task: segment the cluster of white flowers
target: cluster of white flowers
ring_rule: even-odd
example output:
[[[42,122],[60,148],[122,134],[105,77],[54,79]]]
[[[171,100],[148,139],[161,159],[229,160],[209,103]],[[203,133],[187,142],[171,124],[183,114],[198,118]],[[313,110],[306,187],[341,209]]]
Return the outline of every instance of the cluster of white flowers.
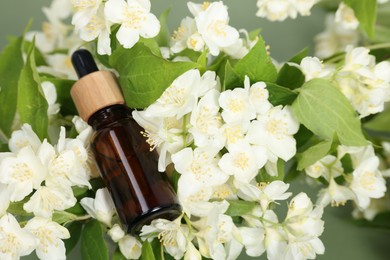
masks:
[[[142,229],[141,236],[145,239],[160,238],[168,253],[178,259],[200,259],[201,255],[215,259],[235,259],[244,247],[249,256],[259,256],[266,251],[269,259],[293,259],[294,256],[304,260],[324,252],[322,243],[318,238],[323,231],[322,212],[320,208],[313,210],[313,206],[306,194],[300,194],[291,201],[287,218],[280,223],[271,208],[278,200],[285,200],[292,194],[287,191],[289,185],[281,181],[275,181],[268,183],[257,183],[256,177],[261,169],[273,176],[278,176],[277,160],[290,160],[296,153],[296,144],[293,136],[298,130],[299,124],[293,116],[288,106],[273,106],[268,100],[269,93],[264,82],[257,82],[251,85],[247,76],[243,87],[221,92],[219,80],[214,71],[206,71],[202,76],[197,69],[188,71],[180,76],[169,86],[158,100],[143,111],[133,111],[134,119],[145,129],[144,134],[152,148],[158,149],[160,153],[159,170],[163,171],[168,164],[172,162],[176,171],[181,174],[178,184],[178,196],[183,209],[183,215],[174,221],[156,220]],[[240,200],[255,202],[257,206],[243,217],[244,223],[237,226],[226,212],[229,206],[228,200]],[[305,231],[305,225],[313,225],[316,229]],[[182,224],[183,217],[187,224]]]
[[[149,0],[110,0],[106,1],[98,0],[72,0],[72,4],[76,11],[72,20],[72,24],[75,25],[75,30],[80,33],[80,38],[85,41],[91,41],[97,38],[98,40],[97,50],[100,55],[111,54],[110,38],[111,30],[111,26],[115,24],[120,25],[116,33],[116,37],[120,43],[126,48],[130,48],[139,41],[140,36],[146,38],[153,38],[160,32],[160,23],[154,14],[150,13],[151,4]]]
[[[77,48],[82,45],[82,41],[74,31],[74,27],[66,23],[67,20],[71,14],[72,9],[70,0],[54,0],[49,7],[43,7],[43,11],[48,21],[44,22],[42,27],[42,31],[30,31],[25,35],[26,40],[31,41],[35,38],[35,47],[43,54],[46,64],[39,64],[38,68],[38,72],[49,74],[58,77],[63,78],[76,79],[77,77],[72,67],[69,54]],[[69,53],[64,53],[63,50],[69,50]]]
[[[346,54],[344,64],[340,68],[336,69],[332,67],[326,66],[316,57],[307,57],[302,60],[300,67],[305,76],[307,81],[314,78],[326,78],[333,81],[334,83],[347,98],[355,109],[359,114],[361,118],[384,111],[385,102],[390,100],[390,61],[383,61],[376,64],[375,57],[369,54],[370,50],[364,47],[353,48],[351,45],[346,48]]]
[[[257,16],[261,17],[265,17],[271,21],[282,21],[289,17],[295,19],[298,15],[306,16],[310,15],[310,11],[313,6],[319,1],[317,0],[257,0],[257,6],[259,9],[256,14]]]
[[[63,211],[75,205],[76,201],[71,186],[90,187],[89,178],[88,156],[85,146],[91,129],[87,127],[74,139],[65,139],[65,128],[62,128],[58,142],[55,147],[48,143],[46,138],[42,143],[29,124],[24,124],[21,130],[14,131],[9,142],[10,152],[0,153],[0,174],[1,198],[2,204],[0,214],[0,255],[2,259],[16,259],[21,256],[29,254],[35,249],[40,259],[65,259],[65,247],[61,239],[69,238],[69,233],[67,229],[52,220],[53,212],[58,211]],[[9,205],[14,202],[22,202],[23,208],[27,213],[32,213],[34,217],[28,221],[24,228],[21,228],[13,215],[7,212]],[[75,121],[81,120],[75,117]]]
[[[339,23],[335,21],[335,15],[332,13],[327,15],[325,24],[326,26],[325,31],[318,34],[315,38],[315,55],[320,58],[326,58],[330,57],[335,54],[344,51],[347,46],[357,46],[360,38],[359,35],[359,31],[355,29],[350,29],[346,28]]]
[[[369,207],[371,199],[377,199],[385,196],[386,186],[385,180],[379,168],[380,159],[375,154],[372,145],[364,147],[352,147],[338,146],[337,157],[332,155],[328,155],[319,161],[305,169],[307,175],[313,178],[323,177],[329,184],[327,188],[320,191],[317,204],[325,206],[329,204],[333,206],[344,205],[347,200],[354,200],[359,210],[363,211]],[[348,172],[343,168],[342,161],[344,157],[350,159],[352,168],[352,172]],[[345,182],[341,183],[336,182],[337,177],[343,176]]]
[[[204,49],[208,49],[211,55],[216,56],[222,51],[237,59],[241,58],[247,54],[249,49],[255,44],[256,40],[252,41],[249,39],[248,34],[245,30],[240,30],[245,36],[243,39],[239,38],[239,31],[229,25],[229,19],[227,7],[222,1],[217,2],[205,2],[202,4],[196,4],[192,2],[188,2],[188,7],[194,18],[188,17],[183,19],[180,25],[174,32],[172,37],[170,50],[174,53],[178,53],[187,48],[196,51],[203,51]]]

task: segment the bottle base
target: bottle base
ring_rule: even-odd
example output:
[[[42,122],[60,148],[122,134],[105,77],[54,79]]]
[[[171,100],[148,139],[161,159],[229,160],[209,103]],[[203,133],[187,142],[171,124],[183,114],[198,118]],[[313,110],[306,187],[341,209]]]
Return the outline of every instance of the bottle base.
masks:
[[[179,217],[182,213],[182,207],[178,204],[170,204],[172,205],[157,207],[141,215],[134,220],[129,226],[127,232],[134,236],[139,234],[141,230],[144,225],[149,225],[154,219],[158,219],[160,218],[169,220],[173,220]]]

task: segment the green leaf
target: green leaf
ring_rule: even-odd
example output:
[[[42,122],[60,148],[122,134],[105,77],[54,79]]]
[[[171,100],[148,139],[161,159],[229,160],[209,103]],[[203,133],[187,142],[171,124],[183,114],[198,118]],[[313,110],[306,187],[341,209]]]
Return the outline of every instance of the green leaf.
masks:
[[[33,213],[29,213],[24,210],[23,205],[30,199],[30,195],[29,197],[27,197],[21,201],[15,202],[11,202],[7,210],[7,212],[8,212],[16,216],[30,217],[34,216]]]
[[[73,221],[77,219],[77,215],[64,211],[56,211],[53,213],[52,220],[60,224],[63,224],[68,222]]]
[[[333,140],[326,140],[314,145],[307,149],[302,153],[298,155],[298,164],[297,168],[299,171],[313,164],[327,155],[330,150],[331,149]]]
[[[324,140],[333,139],[335,132],[340,142],[340,143],[349,146],[363,146],[367,144],[367,142],[362,132],[360,121],[350,103],[342,93],[328,81],[323,79],[314,79],[304,84],[298,96],[292,105],[292,109],[296,117],[304,126]]]
[[[42,53],[41,53],[39,49],[35,48],[34,49],[34,55],[36,63],[36,66],[45,66],[49,65],[47,64],[45,59]],[[23,44],[23,52],[26,53],[32,48],[32,44],[34,43],[28,41],[24,41]]]
[[[277,71],[273,63],[266,50],[265,45],[263,39],[259,37],[258,41],[254,47],[250,50],[248,54],[238,61],[234,67],[234,70],[243,81],[246,75],[251,79],[251,82],[265,81],[268,82],[275,82],[277,77]]]
[[[260,34],[261,30],[261,28],[256,28],[258,29],[255,29],[249,32],[248,35],[249,39],[252,41],[256,40],[256,38],[258,38]]]
[[[82,226],[84,226],[79,222],[73,222],[66,226],[70,234],[70,238],[63,240],[65,245],[67,255],[72,251],[78,242],[80,238],[82,230]]]
[[[153,54],[159,57],[162,57],[160,49],[160,47],[157,42],[154,38],[140,38],[139,42],[144,44],[144,45],[150,49]]]
[[[224,90],[234,89],[234,88],[239,86],[243,87],[243,83],[241,79],[239,77],[234,71],[229,61],[227,61],[225,65],[224,77],[223,84]]]
[[[168,16],[171,10],[171,8],[167,8],[160,16],[159,19],[161,27],[160,30],[159,34],[156,36],[156,40],[159,46],[164,46],[168,47],[169,46],[170,38],[170,31],[168,25]]]
[[[278,73],[278,77],[276,81],[278,85],[286,87],[290,89],[296,89],[302,86],[302,85],[305,81],[305,76],[299,68],[295,66],[290,65],[287,63],[285,63]]]
[[[148,106],[158,99],[167,87],[179,76],[190,69],[197,68],[199,65],[195,63],[187,62],[170,62],[153,54],[143,43],[137,43],[132,49],[125,49],[121,47],[110,57],[110,65],[119,72],[120,76],[119,81],[123,91],[127,105],[133,108],[143,108]]]
[[[372,221],[364,220],[366,219],[355,220],[354,222],[358,225],[364,227],[381,229],[390,231],[390,212],[388,211],[380,213],[379,214],[375,216],[375,217]]]
[[[65,210],[67,212],[78,216],[82,216],[86,214],[87,214],[83,207],[82,207],[80,203],[76,203],[74,206]]]
[[[49,81],[55,85],[57,93],[57,102],[61,104],[61,114],[65,116],[68,115],[77,115],[78,113],[75,106],[70,94],[70,91],[72,87],[75,83],[75,81],[71,80],[55,78],[51,77],[41,77],[41,82]]]
[[[297,96],[297,94],[289,89],[270,82],[266,82],[268,93],[269,91],[269,102],[275,106],[280,105],[289,105],[294,101]]]
[[[229,207],[225,213],[225,214],[233,217],[236,216],[241,216],[243,215],[251,212],[257,204],[257,203],[252,201],[236,200],[228,200],[229,204]]]
[[[308,49],[309,51],[308,47],[305,47],[305,48],[301,50],[301,51],[291,58],[290,57],[289,62],[296,63],[296,64],[300,64],[303,58],[306,58],[304,57],[308,56]]]
[[[112,260],[126,260],[126,258],[121,252],[118,246],[114,253],[111,259]]]
[[[268,183],[277,180],[282,180],[284,179],[285,171],[285,163],[283,160],[279,159],[278,158],[276,165],[276,170],[277,174],[276,176],[272,176],[268,173],[267,172],[265,168],[263,168],[261,169],[256,177],[256,181],[259,182],[263,182]]]
[[[47,113],[48,105],[42,90],[41,85],[40,79],[36,68],[34,54],[34,44],[27,55],[27,59],[25,65],[21,71],[20,76],[18,83],[18,92],[23,94],[18,95],[17,102],[17,106],[20,117],[22,122],[30,124],[35,133],[39,136],[41,140],[47,137],[48,125],[48,115]]]
[[[0,119],[0,129],[6,136],[10,137],[11,133],[11,129],[15,115],[17,107],[17,93],[18,89],[17,85],[21,70],[23,66],[22,49],[22,38],[18,38],[14,39],[5,47],[0,55]]]
[[[174,170],[172,174],[172,182],[171,180],[172,186],[177,193],[178,186],[178,182],[180,178],[181,174],[175,170]]]
[[[82,233],[81,238],[81,254],[83,260],[108,260],[109,256],[108,249],[103,237],[104,235],[101,224],[96,220],[90,220],[85,226]]]
[[[147,240],[143,242],[142,248],[141,259],[144,260],[154,260],[156,259],[151,245],[149,241]]]
[[[374,36],[374,29],[376,21],[377,4],[377,0],[343,0],[345,4],[351,7],[354,11],[355,15],[359,21],[362,28],[367,34],[370,38]]]
[[[390,109],[386,109],[386,110],[378,114],[371,120],[363,124],[364,129],[367,130],[370,135],[377,137],[388,139],[390,139],[390,127],[389,129],[390,123]]]
[[[199,70],[200,70],[202,74],[206,71],[207,61],[207,59],[208,51],[206,50],[201,53],[201,54],[198,58],[196,62],[199,64]]]

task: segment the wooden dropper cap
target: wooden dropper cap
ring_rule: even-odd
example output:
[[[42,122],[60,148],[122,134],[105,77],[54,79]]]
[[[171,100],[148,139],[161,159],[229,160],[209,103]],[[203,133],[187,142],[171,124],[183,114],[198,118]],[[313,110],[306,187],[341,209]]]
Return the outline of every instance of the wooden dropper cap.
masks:
[[[74,84],[71,90],[71,95],[80,116],[83,120],[87,122],[91,115],[92,115],[99,110],[106,107],[117,104],[124,104],[125,102],[116,78],[112,72],[106,71],[99,71],[93,58],[90,52],[81,48],[72,54],[72,63],[80,79]]]

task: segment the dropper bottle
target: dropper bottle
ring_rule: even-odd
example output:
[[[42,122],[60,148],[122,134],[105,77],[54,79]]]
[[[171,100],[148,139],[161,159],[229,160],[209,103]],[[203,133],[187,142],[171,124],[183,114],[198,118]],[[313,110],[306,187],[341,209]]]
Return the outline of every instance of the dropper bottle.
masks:
[[[158,171],[158,155],[155,150],[151,151],[145,137],[140,133],[144,131],[132,118],[132,110],[126,106],[115,76],[114,74],[108,71],[99,71],[91,54],[86,50],[81,49],[72,54],[72,63],[80,79],[74,85],[71,90],[71,95],[80,116],[92,126],[95,131],[91,144],[91,148],[95,157],[100,174],[113,199],[119,217],[123,227],[129,234],[137,235],[143,225],[148,224],[154,219],[161,218],[172,220],[181,215],[181,209],[174,191],[165,174]]]

